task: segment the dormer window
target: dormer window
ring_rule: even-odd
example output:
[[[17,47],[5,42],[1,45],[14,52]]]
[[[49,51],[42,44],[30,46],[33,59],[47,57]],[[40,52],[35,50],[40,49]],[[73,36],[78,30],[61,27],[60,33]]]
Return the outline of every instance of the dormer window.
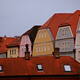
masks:
[[[3,66],[1,64],[0,66],[0,72],[4,71],[3,70]]]
[[[64,68],[65,72],[71,72],[72,70],[70,65],[64,65]]]
[[[37,64],[37,67],[38,71],[43,71],[43,67],[42,64]]]

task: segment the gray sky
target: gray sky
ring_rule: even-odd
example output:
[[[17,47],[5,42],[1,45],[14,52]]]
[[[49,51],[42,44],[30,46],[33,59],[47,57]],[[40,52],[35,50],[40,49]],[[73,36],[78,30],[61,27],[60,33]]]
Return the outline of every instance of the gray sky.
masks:
[[[5,36],[3,35],[12,36],[20,35],[29,29],[33,26],[36,25],[40,25],[44,23],[46,20],[47,22],[47,19],[55,13],[61,13],[70,12],[74,12],[75,10],[79,10],[80,8],[80,0],[0,0],[0,36]]]

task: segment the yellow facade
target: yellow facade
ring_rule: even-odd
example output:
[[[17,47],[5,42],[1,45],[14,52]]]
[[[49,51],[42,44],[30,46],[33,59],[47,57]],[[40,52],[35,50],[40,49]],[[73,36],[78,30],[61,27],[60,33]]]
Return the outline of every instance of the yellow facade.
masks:
[[[54,52],[54,40],[51,33],[49,29],[42,29],[38,31],[36,38],[34,42],[33,51],[33,56],[47,55],[52,55],[52,52]]]
[[[19,55],[19,48],[17,47],[11,47],[13,48],[8,48],[7,57],[8,58],[17,58]]]

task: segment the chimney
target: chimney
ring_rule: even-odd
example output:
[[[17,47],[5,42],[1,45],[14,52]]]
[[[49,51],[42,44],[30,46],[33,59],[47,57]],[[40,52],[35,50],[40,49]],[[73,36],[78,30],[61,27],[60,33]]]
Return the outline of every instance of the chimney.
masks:
[[[7,36],[5,34],[4,36],[4,40],[6,40]]]
[[[26,60],[30,60],[30,52],[25,52],[25,58]]]
[[[28,49],[28,44],[26,44],[26,46],[25,57],[26,60],[30,60],[30,53]]]
[[[74,59],[76,59],[76,49],[73,49]]]
[[[55,48],[53,54],[54,57],[56,58],[60,58],[60,55],[59,48]]]

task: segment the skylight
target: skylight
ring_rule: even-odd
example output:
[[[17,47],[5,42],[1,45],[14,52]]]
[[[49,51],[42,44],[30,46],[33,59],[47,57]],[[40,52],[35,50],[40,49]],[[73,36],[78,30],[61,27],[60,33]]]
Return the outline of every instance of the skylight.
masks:
[[[43,66],[41,64],[37,64],[37,67],[38,71],[43,71]]]
[[[3,70],[2,65],[0,65],[0,72],[4,71]]]
[[[72,70],[71,71],[71,66],[69,65],[64,65],[64,70],[67,72],[71,72]]]

